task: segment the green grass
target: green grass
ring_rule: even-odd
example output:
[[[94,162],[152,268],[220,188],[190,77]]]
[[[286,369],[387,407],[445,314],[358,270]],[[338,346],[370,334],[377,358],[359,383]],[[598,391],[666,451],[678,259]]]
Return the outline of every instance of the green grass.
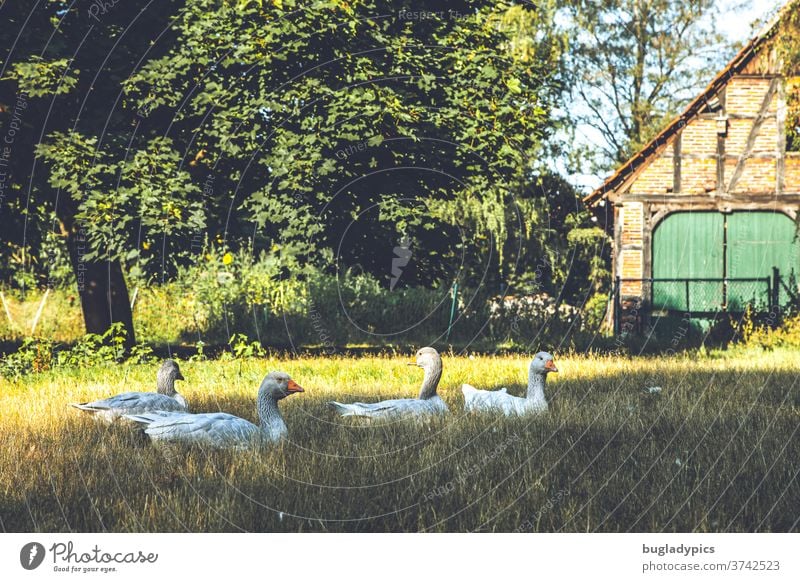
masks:
[[[552,410],[544,417],[517,419],[465,415],[459,387],[464,380],[481,387],[506,386],[520,394],[525,383],[526,357],[444,357],[445,372],[439,392],[452,408],[449,416],[423,424],[399,422],[368,425],[336,418],[324,403],[333,397],[345,401],[415,395],[422,372],[392,357],[181,362],[186,382],[178,386],[196,411],[223,410],[255,420],[254,399],[258,384],[267,370],[284,369],[307,390],[282,402],[291,441],[267,452],[240,455],[192,450],[172,464],[135,432],[122,426],[103,428],[66,404],[132,389],[151,390],[157,364],[55,371],[0,385],[0,520],[5,531],[765,531],[798,531],[800,488],[798,477],[800,406],[796,352],[740,353],[734,358],[670,358],[556,357],[561,374],[551,375],[547,388]],[[644,394],[647,386],[663,386],[660,395]]]
[[[42,310],[36,328],[36,336],[47,338],[55,342],[71,344],[81,339],[86,333],[77,289],[54,288],[43,302],[44,292],[37,289],[29,290],[23,300],[17,292],[0,288],[4,293],[8,314],[0,305],[0,342],[20,342],[31,335],[31,329],[40,306]],[[140,339],[155,344],[176,344],[184,337],[196,336],[198,332],[195,315],[199,306],[194,298],[181,292],[177,285],[164,285],[139,289],[133,313],[135,327]]]

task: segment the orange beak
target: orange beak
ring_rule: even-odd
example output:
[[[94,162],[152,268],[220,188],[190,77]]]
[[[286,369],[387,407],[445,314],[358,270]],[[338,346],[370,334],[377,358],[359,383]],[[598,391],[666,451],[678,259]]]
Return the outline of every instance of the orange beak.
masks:
[[[551,372],[558,372],[558,370],[553,361],[554,360],[548,360],[545,364],[545,369]]]
[[[304,392],[304,389],[299,385],[297,383],[290,379],[287,384],[288,390],[289,393],[300,392]]]

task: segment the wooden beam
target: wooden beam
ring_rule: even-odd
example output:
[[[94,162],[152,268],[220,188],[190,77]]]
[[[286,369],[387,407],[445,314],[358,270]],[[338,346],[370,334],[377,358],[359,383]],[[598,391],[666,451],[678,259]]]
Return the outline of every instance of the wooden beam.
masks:
[[[682,131],[677,133],[677,134],[673,143],[673,193],[677,194],[681,192],[681,170],[682,148]]]
[[[727,134],[723,135],[717,133],[717,163],[716,174],[717,182],[716,195],[720,196],[724,194],[725,182],[725,142],[727,138]],[[727,86],[719,93],[719,99],[721,107],[717,117],[728,117],[726,102],[727,94]]]
[[[726,156],[725,149],[726,136],[722,135],[717,135],[717,148],[716,179],[717,183],[716,194],[718,196],[724,195],[725,191],[725,160]]]
[[[645,279],[652,276],[652,228],[651,224],[652,216],[652,210],[650,205],[646,203],[643,206],[642,250],[642,278]],[[651,290],[648,282],[642,282],[642,299],[649,300],[651,296]]]
[[[787,112],[785,79],[779,79],[777,112],[776,117],[778,137],[776,147],[777,162],[776,163],[776,195],[780,196],[783,194],[785,186],[785,163],[786,141],[786,122]]]
[[[728,194],[733,192],[743,172],[745,163],[750,156],[756,140],[760,132],[761,127],[766,117],[769,106],[778,88],[779,80],[776,76],[771,82],[762,102],[757,119],[754,122],[749,133],[745,148],[737,163],[732,178],[726,190]]]
[[[659,205],[676,204],[683,204],[689,209],[695,206],[704,207],[719,205],[745,203],[768,209],[780,204],[786,204],[800,207],[800,192],[784,192],[779,200],[776,196],[775,191],[770,191],[742,193],[734,195],[726,194],[722,196],[696,195],[644,194],[629,194],[624,197],[625,202],[640,202],[652,204],[655,211]]]
[[[796,220],[798,215],[798,205],[773,205],[768,208],[756,206],[751,204],[733,203],[726,205],[721,204],[713,205],[697,205],[691,206],[687,204],[675,203],[661,206],[652,215],[648,223],[648,232],[652,233],[661,221],[666,217],[676,212],[699,211],[714,211],[727,213],[738,211],[751,211],[756,210],[760,211],[779,212],[784,214],[793,220]],[[656,206],[652,205],[652,210],[655,210]]]

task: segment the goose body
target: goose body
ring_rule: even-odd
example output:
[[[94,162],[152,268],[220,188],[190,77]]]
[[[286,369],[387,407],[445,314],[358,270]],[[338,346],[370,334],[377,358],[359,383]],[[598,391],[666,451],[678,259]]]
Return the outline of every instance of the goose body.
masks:
[[[419,418],[448,412],[448,408],[446,404],[436,392],[437,387],[442,373],[442,361],[437,351],[431,347],[426,347],[419,350],[416,355],[416,362],[408,364],[423,368],[424,374],[422,385],[418,398],[395,399],[382,401],[375,403],[364,403],[360,402],[345,404],[334,401],[329,403],[342,416],[354,416],[378,419]]]
[[[375,403],[363,403],[359,402],[348,404],[343,404],[335,401],[330,403],[341,416],[354,416],[374,418],[396,418],[422,416],[448,412],[448,407],[440,397],[437,395],[428,399],[423,400],[411,398],[387,400]]]
[[[462,391],[465,401],[465,411],[470,412],[487,412],[500,413],[506,416],[536,414],[548,411],[548,406],[544,391],[547,373],[558,371],[553,362],[553,357],[544,351],[535,355],[529,367],[528,387],[526,397],[519,397],[509,394],[505,388],[493,391],[479,390],[468,384],[462,384]]]
[[[210,448],[242,450],[276,443],[286,436],[288,430],[278,408],[278,401],[294,393],[305,391],[283,372],[272,372],[265,377],[259,389],[257,400],[258,413],[260,421],[258,425],[237,416],[221,412],[196,414],[182,413],[153,413],[126,415],[127,419],[145,426],[144,432],[155,444],[194,444]]]
[[[168,412],[188,412],[188,406],[186,400],[175,389],[175,380],[184,380],[177,363],[173,360],[169,359],[163,362],[157,374],[157,392],[128,392],[109,397],[101,400],[83,403],[72,403],[71,406],[90,413],[98,420],[110,423],[125,415],[149,413],[161,411]]]

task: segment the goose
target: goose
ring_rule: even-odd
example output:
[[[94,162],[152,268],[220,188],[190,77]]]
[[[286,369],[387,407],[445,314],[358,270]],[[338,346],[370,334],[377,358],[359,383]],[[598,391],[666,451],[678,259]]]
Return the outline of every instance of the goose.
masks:
[[[345,404],[334,401],[329,403],[342,416],[354,416],[372,418],[389,418],[422,417],[435,414],[447,413],[448,407],[436,391],[442,372],[442,360],[437,351],[431,347],[424,347],[416,352],[416,361],[408,364],[423,368],[424,375],[418,399],[411,398],[388,400],[375,403],[357,403]]]
[[[530,364],[529,369],[527,394],[525,398],[517,397],[507,393],[506,387],[495,391],[479,390],[468,384],[462,384],[462,390],[465,400],[465,410],[483,412],[501,412],[507,416],[542,413],[547,411],[548,407],[544,392],[547,374],[551,372],[558,372],[553,360],[553,356],[546,352],[540,352],[535,355]]]
[[[71,406],[93,414],[94,418],[110,424],[122,416],[129,414],[147,413],[156,411],[179,412],[188,412],[188,406],[186,400],[175,389],[175,380],[184,380],[177,363],[171,359],[165,359],[160,368],[157,375],[157,392],[127,392],[104,399],[91,402],[79,403],[71,403]]]
[[[278,401],[292,394],[305,391],[287,373],[275,371],[267,374],[260,386],[257,398],[257,409],[260,422],[258,426],[242,418],[222,412],[194,414],[184,413],[150,413],[125,415],[128,420],[144,425],[144,431],[155,444],[196,444],[212,448],[242,450],[275,443],[285,437],[288,431],[278,407]]]

